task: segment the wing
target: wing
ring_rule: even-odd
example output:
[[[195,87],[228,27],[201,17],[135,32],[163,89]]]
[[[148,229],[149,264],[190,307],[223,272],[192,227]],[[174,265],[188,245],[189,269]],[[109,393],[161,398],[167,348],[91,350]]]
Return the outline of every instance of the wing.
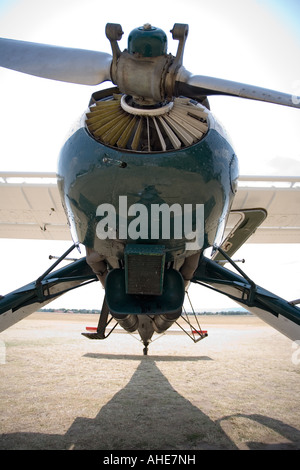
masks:
[[[2,173],[0,175],[0,238],[29,239],[62,240],[71,240],[70,232],[56,183],[56,177],[55,173]]]
[[[239,187],[232,208],[235,211],[260,208],[264,209],[267,213],[267,217],[263,220],[261,224],[248,240],[249,243],[299,243],[300,237],[300,177],[282,177],[260,176],[242,176],[239,180]]]
[[[239,243],[243,240],[252,243],[298,243],[300,239],[300,177],[274,177],[242,176],[239,180],[239,186],[226,227],[225,237],[231,237],[239,229]],[[61,202],[57,186],[55,173],[2,173],[0,175],[0,238],[35,239],[71,240],[68,224]],[[246,219],[249,225],[244,224]]]

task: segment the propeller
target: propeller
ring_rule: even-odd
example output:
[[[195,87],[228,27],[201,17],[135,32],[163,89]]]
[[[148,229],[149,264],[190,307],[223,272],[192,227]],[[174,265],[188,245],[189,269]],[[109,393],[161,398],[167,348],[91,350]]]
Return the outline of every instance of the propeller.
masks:
[[[121,52],[117,44],[123,33],[121,25],[109,23],[106,26],[106,34],[111,43],[112,55],[102,52],[53,46],[9,39],[0,38],[0,66],[10,69],[44,78],[85,85],[97,85],[106,81],[111,81],[118,86],[122,93],[133,96],[141,106],[155,104],[181,95],[195,99],[202,99],[206,96],[213,95],[226,95],[268,102],[291,107],[300,108],[300,98],[283,93],[237,82],[199,75],[194,75],[186,70],[182,64],[184,48],[188,33],[188,25],[180,24],[175,24],[172,30],[173,39],[179,40],[176,57],[166,53],[166,37],[163,31],[146,24],[130,33],[128,40],[128,50]]]
[[[109,54],[101,52],[48,45],[16,40],[0,38],[0,66],[17,71],[43,78],[78,84],[89,85],[97,85],[107,80],[111,80],[110,71],[112,56]]]
[[[222,95],[233,96],[272,103],[291,107],[300,108],[300,99],[295,96],[264,88],[227,80],[211,77],[198,75],[194,75],[187,71],[182,67],[176,77],[176,96],[182,95],[196,99],[201,96],[218,95]]]

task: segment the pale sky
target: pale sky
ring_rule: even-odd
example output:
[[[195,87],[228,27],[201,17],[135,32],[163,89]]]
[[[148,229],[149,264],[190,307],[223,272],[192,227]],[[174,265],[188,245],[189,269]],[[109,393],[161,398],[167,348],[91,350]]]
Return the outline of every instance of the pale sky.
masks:
[[[110,45],[105,35],[106,22],[121,23],[124,33],[120,46],[121,50],[127,48],[127,37],[132,29],[147,22],[164,29],[168,36],[169,53],[176,54],[178,42],[173,40],[170,31],[176,22],[189,23],[189,33],[184,55],[184,65],[190,72],[248,83],[294,94],[300,95],[300,9],[298,0],[218,0],[152,1],[146,12],[139,1],[116,1],[111,3],[98,0],[0,0],[0,36],[9,38],[111,52]],[[1,137],[0,142],[0,171],[56,171],[59,150],[72,123],[86,110],[91,94],[98,89],[111,86],[109,82],[97,88],[49,81],[0,68]],[[210,98],[211,110],[224,125],[230,135],[240,162],[240,174],[300,176],[300,114],[299,110],[258,102],[226,97]],[[300,297],[299,286],[300,246],[252,246],[244,248],[240,256],[246,259],[243,269],[261,285],[290,299]],[[69,244],[57,243],[1,240],[0,294],[4,294],[38,277],[48,265],[47,254],[60,255]],[[102,292],[98,293],[100,286],[92,286],[79,292],[78,296],[64,297],[52,304],[75,307],[100,308]],[[192,296],[196,303],[204,308],[219,306],[236,305],[221,296],[216,297],[201,291]]]

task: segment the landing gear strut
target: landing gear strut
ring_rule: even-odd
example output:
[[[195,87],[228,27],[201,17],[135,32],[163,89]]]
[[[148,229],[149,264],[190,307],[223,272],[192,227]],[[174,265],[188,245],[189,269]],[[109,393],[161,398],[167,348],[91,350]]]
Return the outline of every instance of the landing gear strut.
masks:
[[[147,355],[148,353],[148,348],[149,342],[144,342],[144,344],[143,355]]]

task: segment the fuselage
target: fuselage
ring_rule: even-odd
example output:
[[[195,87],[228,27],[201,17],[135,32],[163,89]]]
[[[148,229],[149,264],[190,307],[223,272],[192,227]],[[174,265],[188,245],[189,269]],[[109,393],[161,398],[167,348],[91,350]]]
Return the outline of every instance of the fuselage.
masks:
[[[63,203],[70,225],[73,239],[91,250],[100,254],[110,267],[117,267],[119,261],[123,259],[125,245],[132,243],[164,246],[167,263],[174,262],[175,269],[182,264],[185,258],[221,242],[226,222],[236,190],[238,174],[238,165],[237,158],[224,130],[210,112],[206,108],[208,130],[204,136],[197,142],[178,149],[142,151],[134,151],[105,144],[97,139],[92,134],[86,124],[86,113],[73,129],[60,154],[58,170],[58,183]],[[152,230],[154,222],[151,208],[162,206],[169,209],[171,229],[166,235],[160,224],[159,232]],[[191,240],[184,226],[185,207],[192,213],[192,233],[201,230],[201,245],[188,244]],[[175,222],[174,203],[182,208],[182,227],[181,238],[175,230]],[[116,224],[109,228],[109,218],[104,220],[103,216],[109,214],[102,211],[113,207]],[[142,207],[136,205],[142,205],[148,213],[146,226],[141,227],[141,213],[133,210]],[[100,221],[107,222],[106,232],[108,236],[99,236]],[[196,220],[196,208],[202,206],[201,221]],[[107,96],[112,93],[108,89]]]

